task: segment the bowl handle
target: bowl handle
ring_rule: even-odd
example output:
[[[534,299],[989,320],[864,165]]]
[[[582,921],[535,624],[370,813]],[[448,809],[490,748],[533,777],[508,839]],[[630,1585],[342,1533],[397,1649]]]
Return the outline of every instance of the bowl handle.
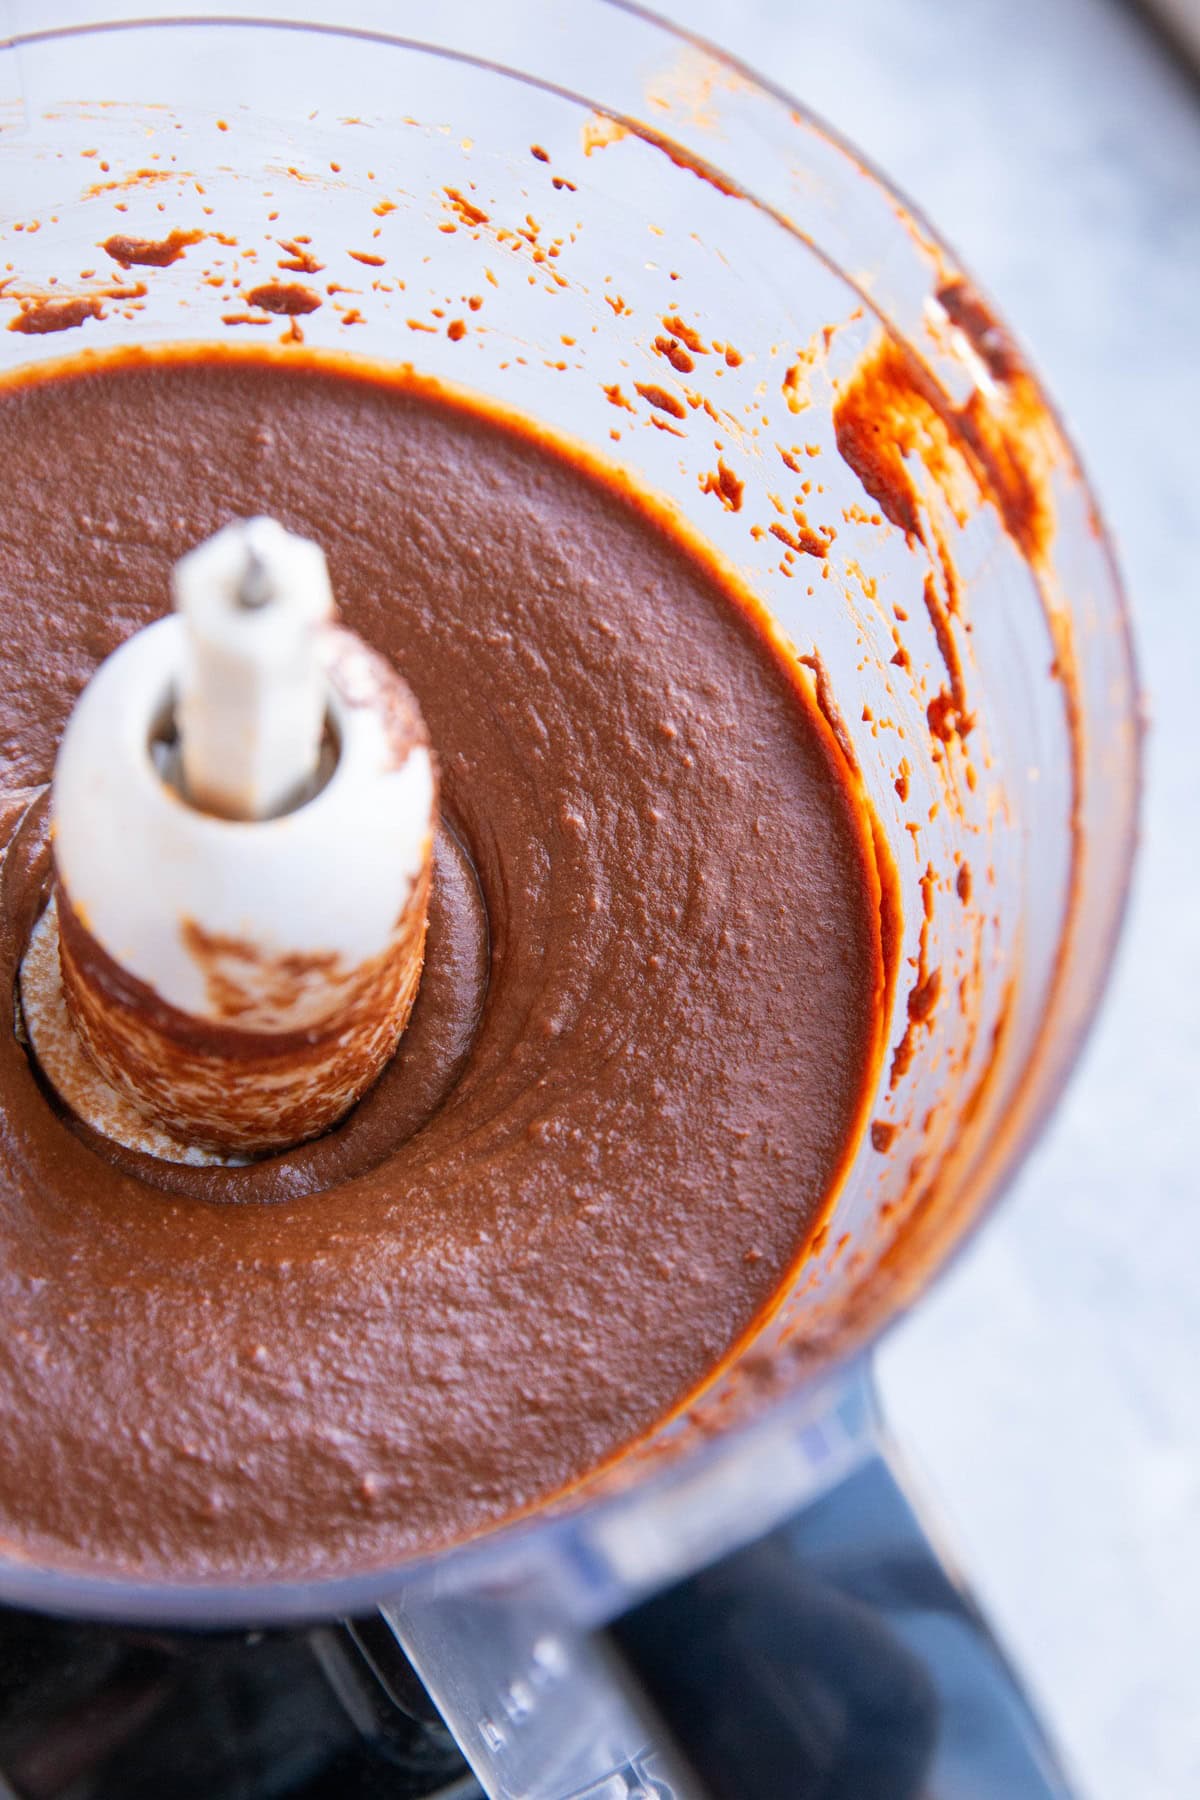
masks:
[[[617,1516],[582,1514],[558,1542],[553,1530],[517,1541],[506,1564],[495,1551],[475,1570],[445,1565],[433,1584],[407,1590],[381,1608],[380,1617],[462,1750],[488,1800],[964,1800],[1071,1800],[1072,1789],[1022,1686],[969,1592],[919,1517],[877,1406],[869,1366],[860,1363],[764,1421],[762,1431],[729,1443],[672,1485],[631,1492]]]

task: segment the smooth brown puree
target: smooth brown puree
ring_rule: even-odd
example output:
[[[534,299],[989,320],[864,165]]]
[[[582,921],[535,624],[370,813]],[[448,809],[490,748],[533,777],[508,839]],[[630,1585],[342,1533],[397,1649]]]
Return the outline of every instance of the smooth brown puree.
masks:
[[[856,1141],[879,1055],[882,981],[878,884],[864,809],[805,683],[722,572],[620,485],[539,436],[422,387],[304,358],[200,353],[97,361],[0,389],[0,605],[5,623],[0,695],[1,810],[15,827],[0,894],[2,977],[11,983],[46,878],[45,801],[16,795],[47,781],[71,701],[103,654],[165,609],[171,561],[231,517],[265,510],[324,544],[345,621],[393,658],[417,693],[440,757],[444,816],[425,980],[399,1058],[345,1126],[317,1144],[241,1171],[181,1169],[106,1147],[57,1114],[12,1033],[0,1047],[0,1546],[57,1564],[182,1577],[295,1575],[367,1567],[463,1536],[575,1481],[685,1400],[773,1299],[799,1256]]]

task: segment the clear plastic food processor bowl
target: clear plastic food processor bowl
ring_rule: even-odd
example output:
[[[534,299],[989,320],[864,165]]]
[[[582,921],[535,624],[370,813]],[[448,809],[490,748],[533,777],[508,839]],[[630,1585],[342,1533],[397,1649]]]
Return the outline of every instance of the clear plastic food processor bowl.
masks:
[[[861,1358],[882,1329],[917,1298],[1008,1180],[1062,1088],[1102,988],[1123,906],[1135,827],[1138,715],[1126,619],[1107,541],[1074,455],[1036,382],[947,249],[885,182],[811,115],[742,68],[631,7],[590,0],[424,6],[396,0],[214,6],[187,18],[145,0],[126,15],[114,0],[0,0],[0,371],[87,349],[178,341],[272,342],[301,333],[306,344],[409,365],[537,418],[627,467],[744,574],[810,670],[867,788],[895,864],[903,919],[899,978],[873,1122],[789,1290],[730,1366],[672,1422],[553,1509],[431,1560],[314,1583],[231,1588],[88,1580],[14,1561],[0,1563],[0,1594],[12,1603],[84,1615],[199,1626],[348,1615],[381,1605],[491,1795],[683,1793],[654,1750],[601,1629],[644,1599],[859,1483],[881,1454]],[[171,264],[124,269],[99,246],[115,232],[160,241],[171,231],[203,234]],[[307,286],[315,304],[295,321],[246,300],[269,278]],[[1030,1721],[1025,1740],[1047,1787],[971,1787],[971,1793],[1057,1792]],[[854,430],[876,419],[888,446],[881,473]],[[321,262],[320,272],[280,275],[281,244]],[[908,481],[918,499],[915,526],[895,497]]]

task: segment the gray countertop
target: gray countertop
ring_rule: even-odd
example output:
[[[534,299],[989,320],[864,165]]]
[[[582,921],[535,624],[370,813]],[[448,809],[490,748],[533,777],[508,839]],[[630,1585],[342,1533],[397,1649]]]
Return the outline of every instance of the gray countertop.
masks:
[[[890,1414],[995,1623],[1029,1676],[1084,1794],[1095,1800],[1189,1800],[1200,1793],[1200,1294],[1200,1189],[1191,1134],[1200,1116],[1200,778],[1200,703],[1193,692],[1200,655],[1200,92],[1135,15],[1106,0],[745,0],[736,12],[717,0],[658,0],[658,9],[763,69],[842,130],[924,207],[1013,326],[1064,412],[1114,531],[1131,597],[1152,719],[1143,849],[1129,924],[1103,1015],[1061,1110],[1005,1206],[933,1295],[884,1347],[880,1375]]]

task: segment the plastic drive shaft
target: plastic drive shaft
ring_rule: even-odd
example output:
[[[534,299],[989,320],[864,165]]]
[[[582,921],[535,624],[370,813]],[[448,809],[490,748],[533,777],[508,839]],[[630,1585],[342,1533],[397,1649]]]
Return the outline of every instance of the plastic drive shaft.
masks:
[[[303,1141],[338,1121],[392,1055],[415,996],[422,966],[436,804],[436,772],[416,700],[398,674],[354,635],[334,624],[322,553],[264,520],[229,528],[179,565],[176,586],[182,610],[134,635],[101,666],[77,703],[61,743],[53,787],[56,904],[63,994],[82,1047],[117,1095],[183,1145],[224,1154],[254,1154]]]

